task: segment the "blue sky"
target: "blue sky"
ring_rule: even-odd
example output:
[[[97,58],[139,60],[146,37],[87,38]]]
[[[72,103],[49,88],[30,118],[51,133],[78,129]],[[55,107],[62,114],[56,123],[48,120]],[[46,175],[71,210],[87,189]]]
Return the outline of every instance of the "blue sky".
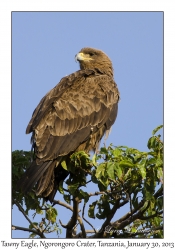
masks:
[[[121,97],[119,108],[118,116],[111,133],[107,141],[107,144],[113,143],[115,145],[125,145],[136,148],[143,151],[147,150],[147,141],[155,127],[163,123],[163,12],[13,12],[12,17],[12,150],[30,150],[30,135],[25,135],[25,130],[35,108],[43,96],[60,81],[61,78],[79,69],[79,65],[74,60],[75,55],[84,47],[91,47],[103,50],[109,56],[113,63],[114,73],[114,77],[119,89]],[[12,216],[13,225],[24,226],[28,227],[28,224],[15,207]],[[27,237],[28,234],[21,231],[13,231],[13,237]],[[59,213],[64,222],[67,218],[63,218],[64,210],[59,207]],[[123,210],[119,212],[118,216],[122,215],[127,211],[124,207]],[[57,198],[62,200],[62,196],[58,194]],[[95,222],[97,228],[100,224]]]

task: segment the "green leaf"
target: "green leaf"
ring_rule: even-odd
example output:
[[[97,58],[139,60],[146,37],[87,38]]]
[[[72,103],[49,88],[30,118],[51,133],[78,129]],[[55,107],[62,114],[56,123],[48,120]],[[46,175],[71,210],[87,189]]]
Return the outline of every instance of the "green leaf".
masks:
[[[147,163],[151,165],[156,163],[156,158],[149,158],[147,161]]]
[[[156,161],[156,167],[160,167],[163,166],[163,162],[159,157]]]
[[[69,194],[67,195],[64,194],[63,196],[65,201],[69,204],[71,203],[71,196]]]
[[[151,200],[153,196],[153,194],[155,191],[155,184],[156,184],[154,179],[153,177],[153,173],[151,172],[147,174],[147,178],[144,181],[143,193],[145,200]]]
[[[77,189],[78,189],[79,183],[72,183],[68,185],[68,189],[72,195],[73,194],[74,194]]]
[[[93,166],[97,166],[96,158],[96,154],[94,154],[92,158],[92,162]]]
[[[66,170],[69,170],[67,168],[66,161],[64,159],[61,163],[62,167]]]
[[[152,132],[152,136],[153,135],[159,130],[163,127],[163,125],[159,125],[159,126],[155,128]]]
[[[121,178],[123,173],[122,174],[122,170],[118,163],[116,163],[115,166],[116,175],[117,175],[119,179]]]
[[[107,186],[108,186],[110,181],[109,182],[108,176],[103,177],[103,175],[99,180],[104,187],[103,187],[99,185],[100,183],[98,185],[98,186],[100,190],[101,191],[102,191],[106,190]]]
[[[156,199],[156,204],[159,210],[162,210],[163,206],[163,196],[159,197]]]
[[[89,194],[88,193],[83,191],[83,189],[82,191],[80,188],[79,193],[82,195],[78,198],[82,199],[83,198],[86,204],[88,202],[89,198]]]
[[[29,236],[29,238],[33,238],[38,234],[33,233],[32,232]]]
[[[127,146],[123,146],[121,145],[117,147],[119,148],[123,149],[121,148],[128,149],[128,147]]]
[[[144,211],[146,208],[149,202],[148,200],[146,201],[145,201],[143,206],[141,207],[140,211]]]
[[[122,154],[122,150],[118,148],[117,148],[113,150],[112,153],[114,156],[114,157],[118,157]]]
[[[138,197],[136,197],[138,193],[136,192],[135,191],[134,196],[135,196],[132,201],[132,204],[134,208],[137,208],[138,206]]]
[[[63,180],[62,179],[59,183],[58,189],[61,194],[64,194],[63,184]]]
[[[136,157],[135,155],[134,160],[135,162],[139,162],[139,161],[143,156],[143,154],[136,154]]]
[[[98,187],[100,191],[106,191],[107,190],[107,186],[100,181],[98,183]]]
[[[99,182],[96,177],[95,175],[95,171],[93,171],[92,174],[91,180],[92,182],[97,184]]]
[[[161,219],[159,217],[154,217],[153,219],[155,227],[156,226],[160,226]]]
[[[100,152],[101,154],[105,154],[108,155],[108,151],[107,148],[103,147],[101,149],[100,147]]]
[[[132,168],[131,170],[131,168],[129,169],[128,170],[124,176],[124,178],[123,176],[124,180],[126,180],[131,177]]]
[[[133,163],[127,160],[122,160],[119,164],[119,166],[125,168],[126,167],[130,168],[134,168],[135,166]]]
[[[128,154],[136,154],[140,153],[137,149],[133,148],[127,148],[125,152]]]
[[[113,162],[108,162],[107,165],[106,169],[107,171],[108,176],[112,179],[115,180],[114,170],[115,166]]]
[[[103,195],[100,197],[100,201],[97,202],[98,208],[98,213],[96,215],[97,218],[100,219],[105,219],[108,215],[110,212],[110,208],[109,199],[108,201],[109,197],[107,195]]]
[[[154,149],[156,146],[157,138],[158,137],[154,136],[152,137],[148,140],[148,144],[147,145],[149,149]]]
[[[50,221],[51,221],[52,224],[56,222],[56,220],[57,214],[58,214],[56,209],[52,207],[50,209],[46,210],[46,219]]]
[[[163,171],[161,167],[159,167],[157,173],[157,178],[159,179],[163,179]]]
[[[132,227],[131,230],[132,234],[133,233],[137,232],[137,228],[136,227]]]
[[[97,201],[93,202],[90,206],[89,204],[88,216],[91,218],[95,219],[95,217],[94,213],[95,207],[97,203]]]
[[[146,178],[146,166],[145,168],[146,164],[146,159],[142,159],[140,163],[137,164],[138,167],[141,175],[143,180],[144,179]]]
[[[40,208],[36,208],[36,213],[39,214],[43,214],[43,212]]]
[[[106,166],[107,165],[103,163],[99,165],[96,170],[96,174],[95,175],[97,179],[101,177],[102,176],[104,176]]]

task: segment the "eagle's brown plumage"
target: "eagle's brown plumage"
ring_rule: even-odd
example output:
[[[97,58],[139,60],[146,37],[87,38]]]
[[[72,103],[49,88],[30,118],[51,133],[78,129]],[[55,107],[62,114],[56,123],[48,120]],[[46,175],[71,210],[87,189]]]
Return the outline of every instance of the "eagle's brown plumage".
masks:
[[[84,48],[76,55],[76,59],[80,64],[80,70],[70,75],[65,77],[50,91],[44,96],[35,110],[26,130],[27,134],[32,132],[32,141],[36,159],[22,177],[19,183],[19,187],[25,192],[30,191],[37,181],[37,187],[36,194],[46,198],[52,201],[56,193],[59,182],[67,177],[68,172],[63,169],[60,163],[63,157],[68,161],[70,154],[76,151],[83,150],[87,152],[91,150],[96,150],[100,141],[103,136],[111,127],[115,121],[117,114],[119,96],[119,92],[113,77],[113,70],[111,61],[105,53],[99,50],[91,48]]]

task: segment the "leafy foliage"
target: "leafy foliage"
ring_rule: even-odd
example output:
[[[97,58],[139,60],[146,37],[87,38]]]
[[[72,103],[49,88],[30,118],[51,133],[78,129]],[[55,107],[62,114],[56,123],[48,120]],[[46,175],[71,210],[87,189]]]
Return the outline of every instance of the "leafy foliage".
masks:
[[[35,218],[36,214],[38,214],[43,215],[45,210],[45,217],[41,218],[41,222],[31,222],[31,224],[29,224],[29,229],[33,229],[33,228],[37,229],[36,233],[29,234],[31,238],[33,238],[37,236],[39,230],[39,232],[43,231],[45,233],[49,233],[55,231],[58,235],[61,231],[59,227],[58,228],[58,224],[56,221],[57,214],[57,210],[45,202],[44,205],[41,199],[41,198],[36,196],[34,190],[27,194],[23,194],[20,190],[17,190],[17,183],[19,179],[27,168],[28,167],[29,167],[31,163],[31,159],[33,158],[33,154],[34,153],[25,151],[19,150],[21,151],[17,150],[13,152],[12,153],[12,205],[17,205],[17,206],[21,212],[27,216],[30,210],[34,210],[35,212],[33,215],[33,219]]]
[[[80,217],[78,210],[74,210],[77,204],[83,203],[82,218],[87,222],[84,216],[84,212],[87,205],[89,207],[87,212],[89,219],[102,220],[101,229],[97,231],[93,229],[92,231],[93,237],[136,238],[163,238],[163,221],[162,217],[163,211],[163,143],[159,134],[155,135],[162,127],[162,125],[154,129],[152,133],[152,137],[148,140],[148,152],[142,152],[136,149],[125,146],[121,146],[115,147],[111,144],[108,148],[102,147],[98,153],[94,155],[91,160],[88,154],[82,151],[72,154],[68,166],[64,160],[62,162],[62,167],[71,173],[66,181],[60,183],[59,188],[60,195],[62,194],[65,201],[64,205],[65,209],[73,203],[72,212],[74,218],[75,212]],[[38,227],[41,233],[49,233],[54,231],[60,234],[60,229],[57,222],[58,218],[57,210],[53,207],[56,203],[51,206],[46,202],[42,202],[42,199],[36,196],[33,189],[29,194],[25,195],[16,190],[16,184],[19,178],[30,164],[31,152],[21,151],[14,151],[12,154],[12,166],[13,204],[19,205],[25,207],[25,212],[27,215],[29,210],[34,209],[35,213],[43,215],[43,211],[46,211],[45,215],[40,222],[34,222],[28,226],[30,229]],[[121,218],[112,222],[111,221],[115,215],[116,211],[126,204],[129,204],[129,211]],[[88,193],[86,188],[92,183],[97,186],[98,191],[92,193]],[[78,221],[81,229],[80,235],[86,238],[86,234],[83,230],[79,219]],[[67,229],[72,225],[72,230],[76,223],[74,223],[72,218],[67,225]],[[30,237],[35,237],[40,234],[31,233]],[[97,197],[96,201],[90,201],[93,196]],[[73,232],[70,237],[74,237]]]

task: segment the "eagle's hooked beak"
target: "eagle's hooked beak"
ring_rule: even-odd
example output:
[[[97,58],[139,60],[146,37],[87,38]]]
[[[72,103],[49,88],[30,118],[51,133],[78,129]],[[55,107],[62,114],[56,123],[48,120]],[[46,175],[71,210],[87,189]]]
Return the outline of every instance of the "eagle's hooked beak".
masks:
[[[85,61],[94,60],[91,58],[87,55],[81,52],[79,52],[76,56],[75,54],[75,59],[76,63],[78,61],[84,61],[87,60]]]
[[[79,53],[75,55],[75,59],[76,63],[78,61],[84,60],[84,54],[83,53]]]

